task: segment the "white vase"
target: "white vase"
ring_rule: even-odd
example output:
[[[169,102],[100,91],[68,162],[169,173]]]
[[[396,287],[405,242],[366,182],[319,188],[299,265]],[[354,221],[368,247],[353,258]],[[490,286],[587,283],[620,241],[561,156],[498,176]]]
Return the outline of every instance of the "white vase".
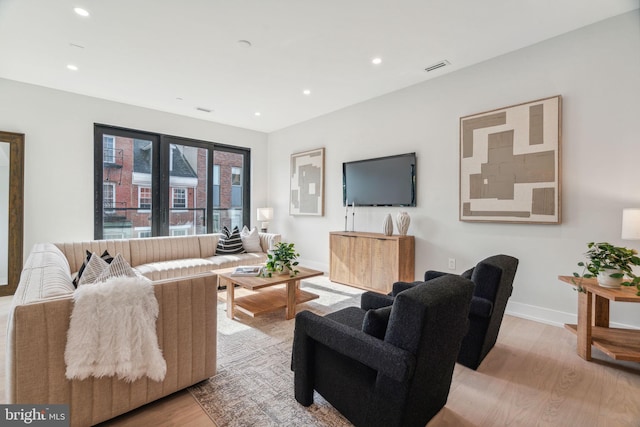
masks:
[[[407,235],[407,232],[409,227],[410,221],[410,217],[408,213],[403,211],[402,211],[397,214],[396,223],[399,235]]]
[[[383,224],[383,233],[388,236],[392,235],[393,233],[393,222],[391,216],[391,214],[387,214],[385,217]]]
[[[603,287],[610,288],[619,288],[624,279],[623,277],[617,278],[610,277],[611,274],[618,273],[622,273],[622,270],[612,269],[606,269],[599,273],[597,277],[598,284]]]

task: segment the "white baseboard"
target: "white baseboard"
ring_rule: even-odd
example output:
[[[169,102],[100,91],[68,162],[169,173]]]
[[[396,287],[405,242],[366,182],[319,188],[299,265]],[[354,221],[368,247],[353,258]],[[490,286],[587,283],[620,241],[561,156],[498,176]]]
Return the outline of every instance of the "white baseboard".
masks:
[[[564,327],[564,324],[577,324],[577,314],[555,310],[543,307],[512,301],[510,300],[507,305],[505,313],[509,315],[526,319],[558,327]],[[328,274],[329,270],[329,265],[322,263],[304,260],[300,260],[300,264],[310,268],[322,271]],[[611,322],[610,327],[638,329],[638,326],[629,325]]]
[[[506,314],[521,318],[560,327],[564,327],[564,323],[577,324],[577,316],[576,314],[564,312],[517,302],[509,301],[505,311]],[[637,329],[637,326],[622,324],[614,322],[610,322],[610,327],[633,329]]]
[[[575,314],[553,310],[547,308],[511,301],[509,301],[506,308],[505,313],[509,315],[526,319],[559,327],[564,327],[564,323],[576,323],[577,317]]]

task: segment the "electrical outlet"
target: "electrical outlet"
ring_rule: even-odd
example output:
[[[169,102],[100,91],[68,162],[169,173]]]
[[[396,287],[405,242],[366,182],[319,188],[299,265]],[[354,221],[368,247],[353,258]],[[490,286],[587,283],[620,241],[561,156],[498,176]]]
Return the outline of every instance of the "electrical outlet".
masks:
[[[448,268],[451,270],[455,270],[456,268],[456,260],[453,258],[449,258],[448,261]]]

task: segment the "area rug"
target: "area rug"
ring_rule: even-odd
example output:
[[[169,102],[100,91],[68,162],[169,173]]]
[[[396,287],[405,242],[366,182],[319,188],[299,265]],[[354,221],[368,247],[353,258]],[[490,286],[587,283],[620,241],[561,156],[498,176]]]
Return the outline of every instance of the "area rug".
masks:
[[[312,406],[304,407],[294,399],[293,374],[290,367],[294,320],[285,320],[283,310],[254,318],[239,313],[234,320],[227,319],[225,305],[219,298],[218,316],[217,375],[188,389],[217,427],[238,426],[347,426],[352,425],[316,392]],[[359,306],[361,290],[333,283],[325,276],[302,281],[301,288],[320,295],[318,299],[299,305],[296,310],[309,310],[321,315],[350,306]]]

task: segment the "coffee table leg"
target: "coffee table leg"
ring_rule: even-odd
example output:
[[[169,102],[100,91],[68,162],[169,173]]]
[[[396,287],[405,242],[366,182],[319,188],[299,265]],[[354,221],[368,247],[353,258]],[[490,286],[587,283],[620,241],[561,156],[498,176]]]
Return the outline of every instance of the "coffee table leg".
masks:
[[[286,313],[286,319],[288,320],[294,318],[296,313],[296,289],[298,280],[291,280],[287,282],[287,290]]]
[[[225,279],[224,281],[226,284],[227,294],[226,305],[227,317],[233,320],[234,316],[234,286],[233,282],[230,281]]]

